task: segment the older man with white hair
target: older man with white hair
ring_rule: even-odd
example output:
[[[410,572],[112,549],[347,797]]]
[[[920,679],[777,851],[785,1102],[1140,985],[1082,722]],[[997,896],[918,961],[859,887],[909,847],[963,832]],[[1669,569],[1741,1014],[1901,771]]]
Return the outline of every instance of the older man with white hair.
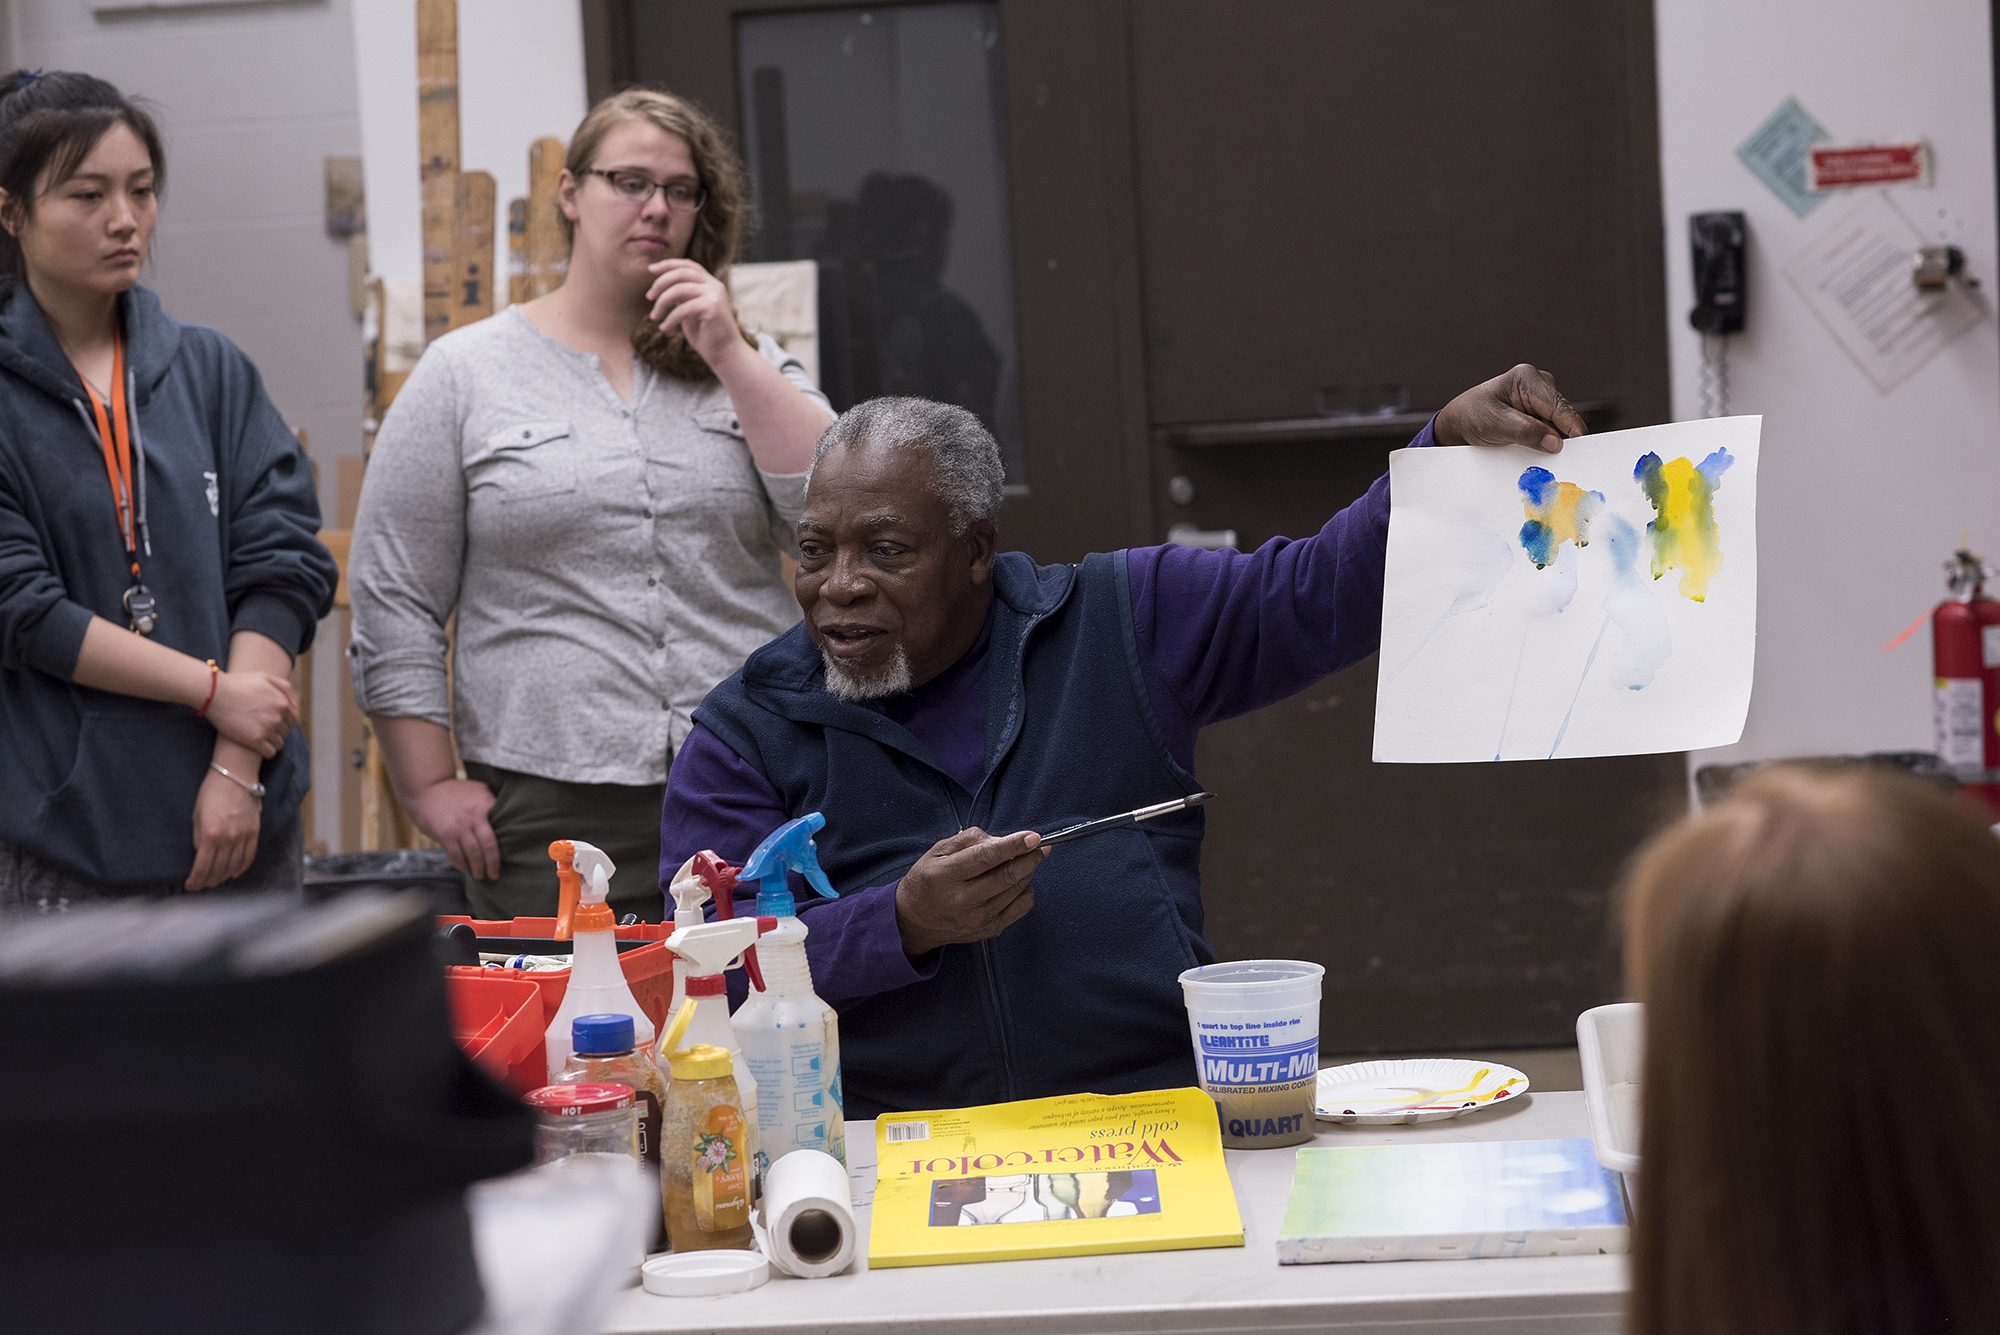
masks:
[[[1251,554],[1163,546],[1092,555],[1077,565],[1038,566],[1026,553],[996,551],[1003,471],[993,437],[965,410],[921,400],[881,398],[844,413],[819,441],[799,528],[801,624],[765,646],[705,699],[671,772],[663,816],[663,886],[686,857],[706,847],[739,864],[772,828],[812,810],[826,814],[819,859],[843,897],[824,901],[796,883],[815,988],[839,1011],[847,1116],[1084,1092],[1116,1093],[1196,1083],[1177,973],[1215,958],[1201,934],[1200,812],[1191,810],[1051,849],[1035,833],[1200,792],[1192,767],[1198,728],[1279,701],[1374,652],[1379,634],[1389,502],[1387,476],[1307,540],[1275,539]],[[1585,427],[1546,375],[1524,364],[1455,398],[1411,443],[1560,446]]]

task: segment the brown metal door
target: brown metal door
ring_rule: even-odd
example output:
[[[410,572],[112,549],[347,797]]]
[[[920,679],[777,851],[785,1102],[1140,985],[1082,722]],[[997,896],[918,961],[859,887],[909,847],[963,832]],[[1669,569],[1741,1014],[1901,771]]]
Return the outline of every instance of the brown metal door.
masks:
[[[1129,11],[1152,463],[1160,523],[1233,530],[1245,551],[1275,535],[1306,536],[1384,472],[1387,454],[1455,393],[1524,359],[1550,369],[1573,400],[1596,402],[1595,430],[1667,418],[1650,8],[1592,0],[1530,0],[1505,6],[1149,0]],[[1207,730],[1198,749],[1199,775],[1220,796],[1210,807],[1203,882],[1211,937],[1224,957],[1305,957],[1327,965],[1321,1046],[1327,1054],[1571,1043],[1576,1012],[1619,995],[1606,892],[1630,848],[1685,799],[1680,755],[1502,765],[1393,766],[1370,763],[1376,663],[1372,658],[1286,703]],[[1322,386],[1400,383],[1413,412],[1386,427],[1311,422]]]

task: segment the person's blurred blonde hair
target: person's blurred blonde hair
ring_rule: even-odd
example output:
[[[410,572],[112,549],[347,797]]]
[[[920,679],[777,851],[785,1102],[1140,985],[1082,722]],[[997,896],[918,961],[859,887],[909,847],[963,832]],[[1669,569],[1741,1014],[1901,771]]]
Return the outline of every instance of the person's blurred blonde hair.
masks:
[[[686,256],[726,283],[730,266],[735,262],[748,222],[747,176],[742,162],[726,133],[695,103],[661,90],[635,86],[607,96],[594,106],[572,134],[564,162],[572,177],[581,182],[610,130],[625,120],[642,120],[685,141],[707,200],[696,217]],[[650,365],[677,378],[697,381],[714,379],[712,371],[678,328],[664,335],[651,321],[642,321],[632,336],[635,352]],[[563,216],[565,240],[574,241],[574,222]]]
[[[1633,1264],[1632,1335],[1854,1335],[1993,1329],[2000,1320],[2000,842],[1977,817],[1936,790],[1888,771],[1788,766],[1754,772],[1724,802],[1662,834],[1637,857],[1627,882],[1627,960],[1635,996],[1646,1004],[1642,1148]]]

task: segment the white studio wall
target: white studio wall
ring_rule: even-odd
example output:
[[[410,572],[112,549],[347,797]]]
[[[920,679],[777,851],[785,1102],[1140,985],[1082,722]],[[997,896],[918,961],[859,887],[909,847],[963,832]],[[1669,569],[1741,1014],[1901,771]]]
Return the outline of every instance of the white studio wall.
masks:
[[[1879,648],[1944,595],[1940,567],[1966,529],[1976,549],[2000,560],[2000,335],[1992,310],[2000,291],[2000,255],[1996,255],[1994,110],[1989,10],[1984,0],[1936,0],[1929,4],[1825,7],[1807,0],[1657,0],[1658,75],[1672,380],[1676,418],[1700,417],[1701,340],[1686,321],[1693,300],[1687,215],[1717,209],[1747,214],[1749,287],[1746,331],[1729,339],[1730,412],[1763,414],[1758,658],[1748,723],[1738,745],[1690,754],[1690,766],[1792,756],[1932,749],[1931,664],[1927,633],[1889,654]],[[1838,226],[1858,191],[1831,192],[1802,219],[1739,160],[1737,151],[1791,97],[1838,143],[1927,137],[1935,160],[1934,186],[1893,186],[1886,195],[1923,237],[1962,247],[1969,272],[1983,280],[1981,319],[1901,383],[1881,391],[1816,315],[1784,269]]]
[[[361,151],[354,68],[344,39],[349,27],[347,0],[180,11],[159,5],[78,4],[71,0],[12,0],[13,60],[27,68],[87,70],[148,101],[160,121],[168,158],[168,180],[152,262],[145,279],[176,318],[215,327],[240,345],[258,366],[273,399],[291,426],[307,430],[321,474],[322,509],[331,512],[334,458],[360,452],[361,334],[348,305],[348,250],[324,231],[324,158]]]
[[[566,140],[587,109],[581,11],[575,0],[460,0],[458,22],[462,169],[488,171],[496,179],[496,255],[502,277],[495,285],[496,309],[505,303],[506,202],[527,195],[527,149],[535,138],[551,136]],[[371,268],[390,281],[418,282],[421,278],[421,229],[414,0],[353,0],[353,44],[358,68]]]
[[[160,122],[168,161],[167,189],[146,282],[176,319],[214,327],[237,343],[256,364],[275,403],[289,425],[306,431],[319,476],[321,508],[327,524],[335,523],[336,459],[361,453],[362,335],[348,303],[349,248],[324,230],[324,158],[362,151],[348,0],[187,7],[64,0],[9,0],[7,18],[13,63],[26,68],[86,70],[148,100]],[[322,623],[319,642],[333,651],[315,654],[313,814],[317,832],[338,838],[340,782],[337,617]]]

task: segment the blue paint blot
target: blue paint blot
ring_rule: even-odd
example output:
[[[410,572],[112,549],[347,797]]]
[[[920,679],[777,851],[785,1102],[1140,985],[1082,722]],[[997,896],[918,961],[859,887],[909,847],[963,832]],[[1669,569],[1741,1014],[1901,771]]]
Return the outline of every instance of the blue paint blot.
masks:
[[[1601,532],[1612,562],[1613,588],[1605,603],[1608,622],[1621,630],[1620,641],[1607,671],[1610,682],[1636,692],[1650,684],[1671,653],[1672,639],[1665,619],[1651,588],[1644,535],[1622,517],[1614,514],[1606,517]]]
[[[1696,471],[1700,473],[1709,485],[1711,492],[1718,487],[1721,476],[1735,461],[1725,448],[1719,448],[1698,465]]]
[[[1638,561],[1641,554],[1639,532],[1627,521],[1615,513],[1608,516],[1605,522],[1605,539],[1612,557],[1612,564],[1619,585],[1629,587],[1639,584]]]
[[[1539,519],[1528,519],[1522,526],[1519,537],[1521,544],[1537,568],[1545,568],[1552,562],[1558,541],[1552,527]],[[1523,472],[1517,483],[1527,506],[1545,512],[1554,500],[1558,489],[1557,481],[1549,470],[1532,465]]]
[[[1527,520],[1520,529],[1520,542],[1534,564],[1539,568],[1546,568],[1553,560],[1556,543],[1554,532],[1547,524],[1537,520]]]

